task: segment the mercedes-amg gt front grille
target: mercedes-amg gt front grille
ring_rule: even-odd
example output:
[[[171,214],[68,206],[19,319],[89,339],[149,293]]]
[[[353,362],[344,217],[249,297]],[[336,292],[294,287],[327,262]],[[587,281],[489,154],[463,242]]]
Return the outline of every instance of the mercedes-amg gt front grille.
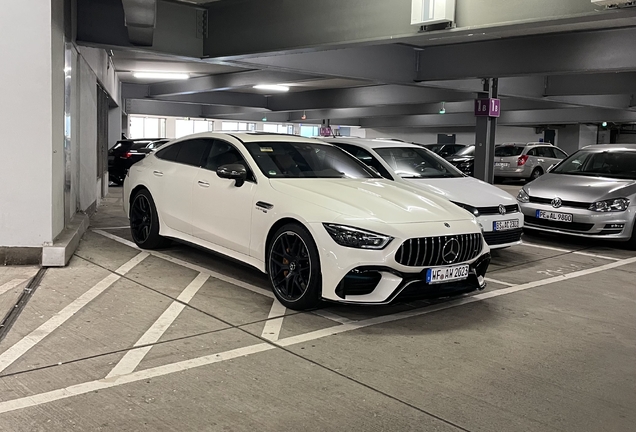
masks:
[[[482,234],[479,233],[458,235],[409,239],[402,244],[396,253],[396,261],[402,265],[412,267],[422,267],[443,266],[470,261],[476,257],[482,252],[483,242]]]

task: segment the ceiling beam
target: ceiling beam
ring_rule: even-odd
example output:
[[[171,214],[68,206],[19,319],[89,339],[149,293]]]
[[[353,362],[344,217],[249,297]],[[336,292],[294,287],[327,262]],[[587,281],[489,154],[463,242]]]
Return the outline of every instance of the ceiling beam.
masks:
[[[153,46],[154,29],[156,25],[157,13],[157,0],[122,0],[125,16],[125,24],[127,28],[130,42],[134,45],[145,46]]]
[[[388,45],[366,46],[325,51],[319,51],[289,54],[282,54],[248,59],[235,63],[244,67],[251,67],[268,68],[337,77],[360,79],[385,83],[412,83],[416,77],[416,51],[411,47],[392,44]]]
[[[636,27],[609,30],[545,35],[441,46],[425,47],[419,54],[419,69],[416,79],[420,81],[489,77],[502,77],[528,75],[547,75],[628,71],[636,70],[636,46],[633,42],[636,38]]]
[[[163,82],[149,85],[149,97],[169,96],[226,90],[243,87],[249,87],[260,84],[280,84],[311,80],[320,78],[313,75],[284,72],[269,70],[253,70],[249,71],[213,75],[193,78],[187,80]]]
[[[546,81],[545,96],[552,96],[596,95],[621,94],[632,94],[636,93],[636,72],[625,72],[621,73],[612,73],[590,74],[574,75],[552,76],[548,77]]]
[[[204,105],[216,105],[261,108],[268,109],[268,101],[266,96],[256,94],[224,91],[214,92],[197,93],[174,96],[164,96],[152,99],[155,100],[161,100],[171,102],[177,102]]]
[[[528,126],[558,124],[599,123],[606,121],[619,123],[636,122],[636,113],[627,111],[587,108],[571,108],[567,109],[526,110],[502,112],[497,124],[509,126]],[[458,114],[402,116],[398,117],[385,117],[362,120],[361,127],[398,127],[465,126],[475,125],[475,117],[473,113],[462,113]]]
[[[375,107],[380,106],[437,103],[441,101],[452,102],[465,101],[468,97],[463,93],[448,90],[392,85],[384,85],[339,89],[319,90],[284,94],[269,97],[268,108],[274,111],[287,111],[321,109],[342,108]]]

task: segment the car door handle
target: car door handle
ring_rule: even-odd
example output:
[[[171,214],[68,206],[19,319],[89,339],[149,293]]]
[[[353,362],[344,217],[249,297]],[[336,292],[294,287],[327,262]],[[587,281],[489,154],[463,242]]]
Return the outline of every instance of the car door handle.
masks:
[[[538,162],[545,162],[545,160],[543,159],[537,159]]]
[[[155,170],[154,172],[153,170],[153,174],[156,176],[161,177],[165,174],[163,172]]]
[[[211,185],[207,182],[203,181],[198,181],[199,186],[206,188],[209,188],[210,186]]]

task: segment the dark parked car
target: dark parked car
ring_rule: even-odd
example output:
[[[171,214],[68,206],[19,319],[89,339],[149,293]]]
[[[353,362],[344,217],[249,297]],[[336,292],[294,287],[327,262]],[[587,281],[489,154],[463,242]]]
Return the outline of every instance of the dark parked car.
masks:
[[[444,158],[451,156],[469,146],[462,144],[428,144],[422,146],[430,150]]]
[[[126,173],[131,166],[145,157],[149,153],[169,141],[165,139],[141,139],[137,140],[122,140],[117,142],[108,152],[108,169],[110,181],[120,185],[123,183]]]
[[[456,153],[450,156],[446,157],[447,162],[448,161],[464,173],[471,176],[474,174],[474,169],[475,147],[474,145],[465,146]]]

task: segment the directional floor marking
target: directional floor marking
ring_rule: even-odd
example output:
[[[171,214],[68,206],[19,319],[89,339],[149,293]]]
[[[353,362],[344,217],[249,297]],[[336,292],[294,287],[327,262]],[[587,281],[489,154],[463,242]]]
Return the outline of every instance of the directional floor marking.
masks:
[[[142,252],[118,268],[115,272],[110,274],[40,326],[1,354],[0,355],[0,372],[3,371],[42,340],[63,324],[85,306],[97,297],[143,260],[150,255],[146,252]]]
[[[0,413],[8,412],[35,406],[92,392],[162,376],[228,360],[247,356],[281,347],[286,347],[371,326],[424,315],[501,296],[580,277],[636,263],[636,257],[628,259],[624,259],[594,268],[582,270],[576,272],[493,291],[485,292],[469,297],[464,297],[418,310],[412,310],[373,318],[356,322],[344,324],[296,336],[286,338],[275,342],[261,343],[233,350],[179,362],[118,376],[88,382],[60,389],[7,401],[0,403]]]
[[[182,292],[163,313],[134,345],[136,347],[141,347],[127,352],[127,353],[109,373],[106,378],[110,378],[114,376],[129,374],[133,372],[151,349],[153,344],[157,342],[174,322],[186,306],[210,277],[200,273]]]

